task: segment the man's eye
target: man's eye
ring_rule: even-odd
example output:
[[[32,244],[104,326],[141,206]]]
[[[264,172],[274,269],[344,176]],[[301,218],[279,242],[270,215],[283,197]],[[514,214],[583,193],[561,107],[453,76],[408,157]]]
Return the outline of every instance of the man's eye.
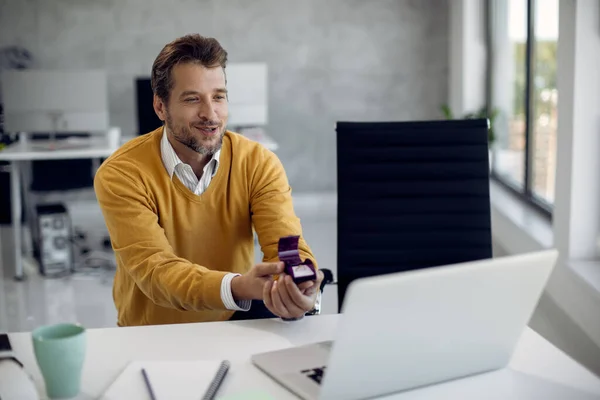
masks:
[[[197,100],[197,98],[187,98],[186,97],[185,102],[193,102]]]
[[[220,100],[224,100],[226,97],[222,95],[218,95],[220,96],[216,96],[215,99]]]

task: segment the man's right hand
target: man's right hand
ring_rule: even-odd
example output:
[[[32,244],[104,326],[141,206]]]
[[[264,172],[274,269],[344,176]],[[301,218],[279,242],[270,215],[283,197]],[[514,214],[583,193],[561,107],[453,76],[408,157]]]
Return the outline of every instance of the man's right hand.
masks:
[[[276,262],[274,263],[261,263],[256,265],[249,271],[246,274],[234,277],[231,282],[231,289],[234,300],[262,300],[265,283],[273,279],[273,275],[280,274],[284,271],[284,262]]]

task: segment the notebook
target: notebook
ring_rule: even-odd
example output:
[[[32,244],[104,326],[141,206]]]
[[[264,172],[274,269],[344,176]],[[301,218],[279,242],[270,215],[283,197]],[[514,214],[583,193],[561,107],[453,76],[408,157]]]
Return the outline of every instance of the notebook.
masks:
[[[221,364],[221,360],[211,361],[203,361],[136,361],[130,363],[99,399],[103,400],[138,399],[150,399],[150,395],[144,381],[141,369],[145,369],[157,400],[173,399],[182,400],[201,399],[211,384]]]

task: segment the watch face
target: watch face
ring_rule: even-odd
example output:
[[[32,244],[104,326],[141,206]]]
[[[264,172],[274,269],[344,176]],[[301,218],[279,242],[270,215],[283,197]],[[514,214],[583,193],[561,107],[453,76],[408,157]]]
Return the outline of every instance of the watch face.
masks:
[[[12,348],[10,343],[9,338],[7,334],[0,334],[0,352],[5,351],[12,351]]]

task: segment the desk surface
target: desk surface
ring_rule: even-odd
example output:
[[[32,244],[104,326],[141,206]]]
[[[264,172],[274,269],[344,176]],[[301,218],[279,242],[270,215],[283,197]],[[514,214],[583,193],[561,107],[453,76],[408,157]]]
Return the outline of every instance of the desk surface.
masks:
[[[103,137],[84,138],[66,139],[59,142],[59,148],[52,150],[48,148],[50,141],[40,140],[14,143],[0,151],[0,161],[22,161],[45,160],[63,160],[89,158],[102,158],[110,156],[116,149],[115,147],[110,147],[107,140]],[[279,147],[274,140],[266,136],[263,140],[257,141],[271,151],[276,151]],[[130,137],[124,137],[121,144],[132,138]]]
[[[13,143],[0,152],[0,161],[21,161],[44,160],[82,159],[93,158],[101,158],[109,156],[117,149],[109,146],[105,137],[90,137],[88,138],[65,139],[57,142],[59,147],[53,150],[49,148],[50,141],[44,140]]]
[[[82,398],[98,398],[131,360],[174,360],[227,359],[232,360],[232,369],[221,390],[220,395],[236,394],[259,389],[277,399],[295,399],[293,395],[270,379],[250,363],[250,356],[256,353],[333,339],[340,315],[312,316],[296,322],[284,322],[280,320],[266,320],[208,323],[121,328],[92,329],[87,332],[88,346],[82,381]],[[600,380],[565,354],[529,328],[525,329],[510,364],[511,369],[546,379],[600,396]],[[34,357],[30,333],[11,333],[10,337],[14,350],[29,372],[33,375],[40,392],[44,385]],[[429,388],[398,394],[388,398],[396,399],[446,398],[450,390],[464,387],[478,378],[474,377],[447,384],[448,390],[436,393]]]
[[[107,139],[102,136],[93,136],[84,138],[69,138],[58,142],[58,148],[52,150],[48,147],[51,142],[44,140],[40,140],[24,142],[17,142],[10,145],[0,151],[0,161],[21,161],[44,160],[82,159],[93,158],[104,158],[110,156],[117,148],[109,146]],[[264,136],[257,141],[270,150],[275,152],[278,148],[278,144],[268,136]],[[134,137],[123,137],[120,144],[122,144]]]

